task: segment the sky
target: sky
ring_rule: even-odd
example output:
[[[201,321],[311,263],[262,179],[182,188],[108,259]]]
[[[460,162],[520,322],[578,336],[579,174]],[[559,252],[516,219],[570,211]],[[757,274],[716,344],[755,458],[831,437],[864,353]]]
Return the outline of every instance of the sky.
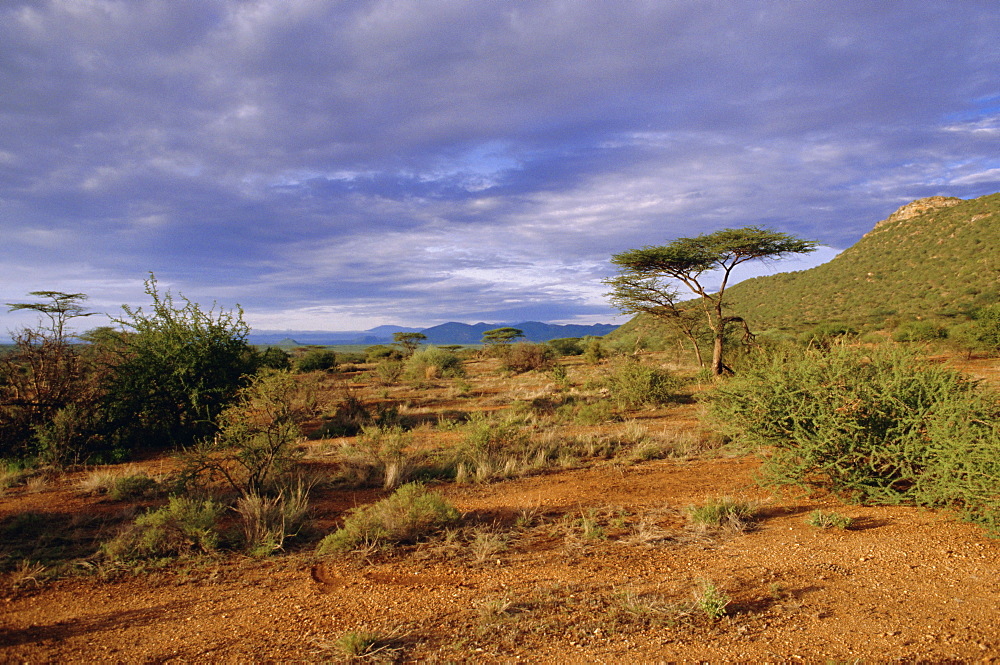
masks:
[[[604,297],[612,253],[724,228],[758,225],[817,241],[824,247],[804,260],[777,263],[769,271],[807,268],[834,257],[902,204],[931,194],[971,198],[1000,191],[1000,8],[994,0],[901,1],[757,0],[5,0],[0,5],[0,303],[27,302],[35,289],[87,293],[91,310],[121,315],[121,304],[148,305],[143,282],[154,273],[160,287],[202,304],[244,308],[246,321],[257,330],[362,330],[383,324],[424,327],[446,322],[624,323]],[[34,324],[32,315],[2,308],[0,332]],[[107,322],[97,316],[79,320],[83,329]]]

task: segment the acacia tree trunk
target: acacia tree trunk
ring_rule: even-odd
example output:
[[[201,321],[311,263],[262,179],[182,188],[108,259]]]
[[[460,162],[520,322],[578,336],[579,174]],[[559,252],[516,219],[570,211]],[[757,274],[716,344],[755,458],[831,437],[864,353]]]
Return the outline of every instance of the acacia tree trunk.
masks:
[[[744,330],[744,344],[750,345],[754,343],[755,335],[752,333],[746,320],[738,316],[728,316],[720,319],[718,327],[715,331],[715,336],[713,350],[713,360],[712,367],[714,375],[719,375],[726,374],[731,375],[735,372],[724,363],[723,356],[726,328],[732,323],[738,323],[742,325]]]
[[[711,369],[714,375],[719,376],[724,374],[728,370],[723,361],[723,355],[726,325],[727,321],[723,315],[722,290],[713,298],[704,294],[706,311],[709,327],[713,333],[713,352]]]
[[[723,323],[715,332],[713,347],[712,370],[714,375],[719,376],[730,370],[723,364],[723,356],[725,328]]]

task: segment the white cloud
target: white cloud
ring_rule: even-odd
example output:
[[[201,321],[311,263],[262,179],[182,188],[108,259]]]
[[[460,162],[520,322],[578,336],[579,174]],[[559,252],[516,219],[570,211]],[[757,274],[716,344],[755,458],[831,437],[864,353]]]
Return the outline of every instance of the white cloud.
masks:
[[[983,183],[1000,184],[1000,168],[993,168],[966,175],[953,178],[950,181],[951,184],[960,185],[973,185]]]

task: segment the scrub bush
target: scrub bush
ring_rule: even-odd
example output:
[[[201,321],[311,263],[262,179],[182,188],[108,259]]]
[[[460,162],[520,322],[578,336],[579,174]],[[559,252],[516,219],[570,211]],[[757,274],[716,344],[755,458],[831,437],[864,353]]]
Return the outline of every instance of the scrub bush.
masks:
[[[342,474],[352,480],[352,485],[366,485],[377,484],[386,489],[392,489],[406,482],[413,471],[416,463],[406,452],[406,448],[413,443],[413,435],[397,425],[370,424],[362,427],[361,433],[353,444],[342,446],[339,456],[342,466]]]
[[[375,503],[355,508],[350,511],[341,528],[325,537],[318,546],[317,553],[321,555],[349,551],[361,546],[370,547],[382,547],[394,544],[413,543],[434,533],[458,521],[460,517],[458,510],[437,493],[429,491],[419,483],[411,483],[402,486],[390,496]]]
[[[295,364],[298,371],[305,373],[319,371],[324,371],[336,368],[337,364],[337,356],[334,351],[322,349],[313,349],[298,358]]]
[[[298,424],[308,409],[308,401],[301,398],[302,387],[289,372],[271,371],[254,376],[249,385],[240,390],[234,403],[219,415],[220,431],[214,439],[207,439],[186,450],[182,456],[184,463],[181,481],[189,484],[196,483],[203,478],[221,477],[235,490],[245,495],[273,492],[281,476],[290,470],[300,456],[294,446],[301,436]]]
[[[854,348],[841,345],[824,352],[812,350],[776,356],[771,363],[746,371],[723,384],[712,394],[710,417],[722,433],[764,455],[762,474],[765,481],[804,487],[825,486],[859,500],[884,503],[910,503],[956,507],[972,519],[1000,528],[1000,406],[995,395],[986,391],[978,382],[948,368],[924,361],[913,351],[896,347]]]
[[[460,358],[453,352],[434,347],[425,347],[414,352],[407,360],[405,364],[405,373],[408,378],[418,380],[436,378],[460,378],[466,375]]]
[[[126,560],[174,556],[194,552],[209,553],[218,546],[218,522],[226,507],[214,501],[175,496],[170,498],[168,505],[135,518],[135,522],[103,547],[104,554],[114,560]]]
[[[547,341],[545,344],[551,348],[558,356],[575,356],[582,355],[584,351],[581,338],[560,338]]]
[[[524,423],[516,414],[492,415],[476,412],[471,414],[464,426],[465,438],[461,445],[454,451],[454,458],[449,465],[455,469],[456,480],[463,482],[472,480],[482,482],[498,478],[522,475],[532,468],[544,462],[552,451],[533,444]]]
[[[403,374],[405,369],[405,365],[403,361],[391,358],[386,358],[379,361],[375,366],[373,370],[374,379],[380,384],[384,386],[388,386],[397,382]]]
[[[610,393],[610,398],[618,408],[626,410],[658,405],[671,401],[680,385],[680,381],[665,370],[645,365],[635,360],[627,359],[614,366],[606,380],[606,385]]]
[[[502,369],[515,373],[522,373],[534,370],[544,370],[551,367],[556,352],[550,347],[545,345],[526,342],[522,342],[514,344],[495,346],[495,353],[500,357]]]

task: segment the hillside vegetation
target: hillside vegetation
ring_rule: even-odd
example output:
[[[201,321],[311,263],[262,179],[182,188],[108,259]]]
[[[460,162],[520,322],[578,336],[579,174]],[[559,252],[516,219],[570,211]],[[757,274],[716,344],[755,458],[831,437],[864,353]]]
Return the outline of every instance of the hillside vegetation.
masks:
[[[749,279],[729,289],[731,306],[752,321],[756,329],[800,330],[820,323],[839,322],[855,326],[893,327],[896,322],[917,318],[950,319],[963,316],[973,309],[999,301],[998,282],[1000,270],[1000,193],[970,200],[940,197],[919,200],[902,207],[829,263],[807,270]]]

